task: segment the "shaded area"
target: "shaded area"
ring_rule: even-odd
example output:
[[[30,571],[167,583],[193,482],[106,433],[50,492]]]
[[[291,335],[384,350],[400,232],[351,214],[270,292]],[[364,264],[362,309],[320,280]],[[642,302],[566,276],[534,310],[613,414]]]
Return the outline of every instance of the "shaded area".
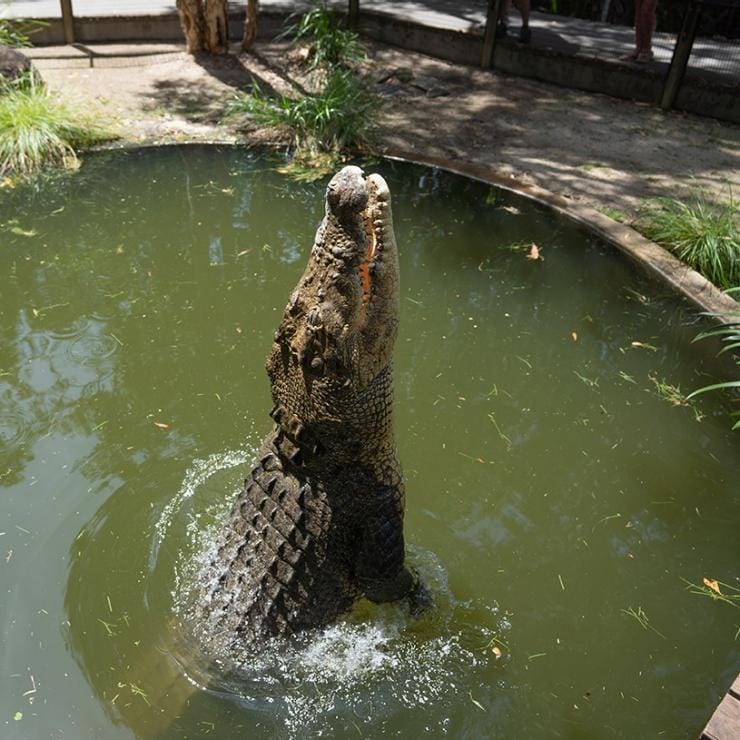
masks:
[[[245,67],[237,56],[230,54],[221,56],[200,53],[192,56],[193,62],[208,76],[210,84],[203,84],[200,79],[190,79],[174,76],[170,78],[155,80],[151,91],[147,94],[144,108],[151,111],[161,109],[178,114],[189,120],[218,123],[223,115],[224,107],[237,90],[247,90],[255,78]]]

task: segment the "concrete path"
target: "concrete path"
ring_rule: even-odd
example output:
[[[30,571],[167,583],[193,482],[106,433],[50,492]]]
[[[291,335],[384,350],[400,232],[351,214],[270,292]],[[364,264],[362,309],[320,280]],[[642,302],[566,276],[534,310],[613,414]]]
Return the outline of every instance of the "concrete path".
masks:
[[[632,28],[534,12],[531,19],[532,45],[572,54],[577,54],[612,62],[633,49],[634,37]],[[361,10],[371,11],[409,20],[421,26],[481,34],[485,23],[487,1],[482,0],[360,0]],[[722,42],[710,39],[697,39],[690,61],[690,67],[719,73],[728,83],[740,83],[740,42]],[[73,13],[79,17],[96,17],[168,15],[176,12],[174,0],[73,0]],[[59,18],[61,14],[59,0],[13,0],[0,11],[0,16],[20,18]],[[655,62],[665,64],[670,62],[676,37],[672,34],[656,33],[654,41]],[[316,4],[301,0],[261,0],[262,10],[301,10]],[[517,33],[520,21],[517,11],[513,9],[510,19],[513,33]],[[347,0],[330,0],[331,7],[347,8]],[[231,10],[242,10],[246,3],[230,2]]]

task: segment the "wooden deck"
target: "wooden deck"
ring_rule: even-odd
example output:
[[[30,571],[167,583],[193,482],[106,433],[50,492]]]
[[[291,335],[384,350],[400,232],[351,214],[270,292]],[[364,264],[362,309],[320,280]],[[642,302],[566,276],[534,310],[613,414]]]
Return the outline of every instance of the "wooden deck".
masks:
[[[700,736],[700,740],[740,740],[740,674],[739,674],[717,708]]]

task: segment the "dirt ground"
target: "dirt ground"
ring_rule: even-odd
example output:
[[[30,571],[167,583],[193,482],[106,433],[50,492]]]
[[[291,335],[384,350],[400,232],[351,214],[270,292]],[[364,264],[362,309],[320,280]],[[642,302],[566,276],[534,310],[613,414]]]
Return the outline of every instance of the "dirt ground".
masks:
[[[657,108],[442,61],[419,54],[370,43],[368,73],[384,99],[379,132],[379,146],[469,163],[486,164],[500,172],[599,208],[634,215],[646,198],[682,195],[692,188],[701,188],[716,199],[740,192],[740,127],[708,118],[661,111]],[[125,139],[135,141],[244,140],[244,135],[221,122],[224,106],[235,90],[248,88],[254,76],[278,90],[286,89],[294,72],[288,63],[285,43],[259,43],[253,55],[195,59],[173,44],[93,46],[98,55],[92,61],[53,59],[54,49],[33,50],[39,70],[53,89],[115,121]],[[152,56],[126,57],[142,50],[159,52]]]

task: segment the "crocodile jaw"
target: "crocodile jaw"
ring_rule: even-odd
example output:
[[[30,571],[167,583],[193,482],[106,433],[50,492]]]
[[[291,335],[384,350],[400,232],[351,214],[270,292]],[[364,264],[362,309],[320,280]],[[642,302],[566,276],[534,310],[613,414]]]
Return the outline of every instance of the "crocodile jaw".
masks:
[[[363,394],[381,374],[389,372],[398,324],[398,260],[392,222],[390,191],[382,177],[374,174],[366,178],[360,168],[349,165],[332,178],[327,189],[325,215],[318,229],[307,267],[288,303],[267,363],[275,404],[284,409],[286,415],[300,418],[304,424],[332,420],[353,426],[353,415],[360,416],[358,404],[366,404]]]

